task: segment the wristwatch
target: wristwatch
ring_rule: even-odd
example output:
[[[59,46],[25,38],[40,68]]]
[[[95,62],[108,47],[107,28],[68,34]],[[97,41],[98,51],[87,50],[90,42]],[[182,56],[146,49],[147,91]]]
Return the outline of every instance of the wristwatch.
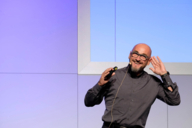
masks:
[[[164,77],[171,74],[167,71],[168,72],[163,75],[160,77]]]

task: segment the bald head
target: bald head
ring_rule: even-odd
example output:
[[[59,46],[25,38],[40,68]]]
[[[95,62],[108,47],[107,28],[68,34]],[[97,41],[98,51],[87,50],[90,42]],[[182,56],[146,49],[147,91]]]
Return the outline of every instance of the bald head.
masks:
[[[150,58],[151,57],[151,53],[152,53],[151,49],[147,44],[141,43],[136,45],[135,45],[133,49],[132,48],[132,52],[135,51],[137,51],[141,54],[145,54]]]

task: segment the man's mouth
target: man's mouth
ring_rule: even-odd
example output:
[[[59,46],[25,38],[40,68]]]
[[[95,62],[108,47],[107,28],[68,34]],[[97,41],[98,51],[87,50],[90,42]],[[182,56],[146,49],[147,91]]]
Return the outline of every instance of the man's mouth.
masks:
[[[138,65],[143,63],[141,63],[136,61],[134,61],[133,60],[134,64]]]

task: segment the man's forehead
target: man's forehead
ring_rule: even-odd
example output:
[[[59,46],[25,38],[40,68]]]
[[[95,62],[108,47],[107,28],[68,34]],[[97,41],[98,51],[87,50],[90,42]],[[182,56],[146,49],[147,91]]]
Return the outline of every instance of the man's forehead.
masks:
[[[147,55],[147,53],[146,52],[142,52],[137,50],[133,50],[132,52],[141,54],[142,55]]]
[[[139,53],[140,54],[145,54],[149,56],[150,56],[151,51],[150,47],[149,47],[145,45],[137,45],[133,48],[132,52],[135,51]]]

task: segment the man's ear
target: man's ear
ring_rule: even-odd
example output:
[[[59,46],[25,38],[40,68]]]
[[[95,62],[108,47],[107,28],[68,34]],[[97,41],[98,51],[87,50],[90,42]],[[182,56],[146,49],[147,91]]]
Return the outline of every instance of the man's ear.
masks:
[[[149,65],[152,59],[151,57],[148,61],[147,65]]]

